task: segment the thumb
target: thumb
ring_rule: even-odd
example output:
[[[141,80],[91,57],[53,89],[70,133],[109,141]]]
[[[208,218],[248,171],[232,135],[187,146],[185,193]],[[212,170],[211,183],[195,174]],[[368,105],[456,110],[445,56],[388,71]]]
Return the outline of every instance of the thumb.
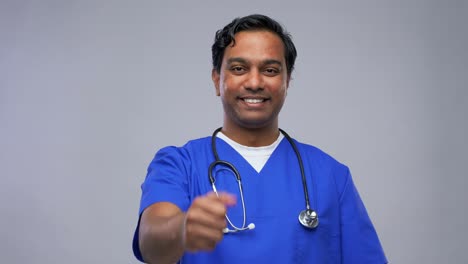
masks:
[[[220,192],[218,195],[218,197],[223,204],[227,206],[233,206],[237,203],[237,199],[236,195],[230,193],[224,192]]]

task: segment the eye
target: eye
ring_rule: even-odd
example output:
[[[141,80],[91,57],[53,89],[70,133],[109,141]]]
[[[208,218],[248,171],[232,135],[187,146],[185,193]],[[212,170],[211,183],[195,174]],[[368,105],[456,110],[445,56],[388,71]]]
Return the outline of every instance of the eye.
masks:
[[[236,66],[232,66],[230,69],[230,71],[234,73],[235,74],[241,74],[245,73],[246,69],[244,67],[237,65]]]
[[[279,69],[270,67],[271,68],[266,68],[264,71],[267,76],[274,76],[280,73],[280,70]]]

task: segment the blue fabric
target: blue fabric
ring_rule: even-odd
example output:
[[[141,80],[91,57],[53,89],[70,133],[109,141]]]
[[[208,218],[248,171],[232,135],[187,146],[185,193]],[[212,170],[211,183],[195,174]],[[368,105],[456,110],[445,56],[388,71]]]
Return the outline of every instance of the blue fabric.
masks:
[[[252,223],[256,226],[254,230],[225,235],[213,252],[186,253],[181,260],[182,264],[193,263],[340,263],[346,264],[387,263],[386,259],[377,235],[364,206],[354,185],[348,168],[320,150],[312,146],[296,142],[304,163],[311,205],[318,213],[320,222],[318,227],[312,230],[302,227],[298,220],[298,215],[305,207],[305,203],[300,170],[295,153],[287,140],[283,139],[263,168],[259,173],[239,154],[225,142],[218,138],[217,147],[220,159],[228,161],[235,165],[241,175],[246,209],[247,224]],[[160,150],[149,166],[147,176],[142,186],[142,196],[139,215],[151,204],[164,201],[176,204],[181,210],[186,211],[195,197],[212,191],[208,175],[208,167],[214,159],[209,137],[191,141],[182,147],[167,147]],[[236,226],[241,226],[243,216],[238,187],[233,174],[222,167],[217,167],[214,174],[218,191],[227,191],[237,195],[238,201],[236,206],[228,209],[228,215]],[[138,245],[138,226],[134,236],[133,247],[135,255],[141,261],[141,255]]]

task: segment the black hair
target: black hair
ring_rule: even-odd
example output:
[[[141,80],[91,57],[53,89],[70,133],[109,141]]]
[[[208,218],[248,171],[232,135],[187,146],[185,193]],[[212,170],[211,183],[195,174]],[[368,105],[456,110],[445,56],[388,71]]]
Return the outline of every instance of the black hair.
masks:
[[[225,50],[229,45],[235,45],[235,41],[234,37],[236,33],[243,31],[249,31],[262,30],[269,31],[278,35],[284,44],[285,54],[285,59],[288,77],[290,76],[293,70],[296,57],[297,57],[297,51],[289,33],[283,29],[283,27],[276,21],[267,16],[258,14],[254,14],[248,16],[237,18],[223,28],[216,32],[214,42],[212,46],[212,58],[213,68],[219,73],[221,69],[221,66]]]

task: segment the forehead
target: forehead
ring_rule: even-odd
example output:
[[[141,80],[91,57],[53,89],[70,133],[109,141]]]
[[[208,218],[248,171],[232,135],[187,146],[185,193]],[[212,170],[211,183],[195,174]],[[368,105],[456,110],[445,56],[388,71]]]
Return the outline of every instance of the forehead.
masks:
[[[239,57],[251,61],[259,60],[260,61],[272,59],[280,61],[283,63],[285,62],[284,43],[278,35],[269,31],[263,31],[243,31],[236,33],[234,37],[235,43],[228,46],[225,51],[223,60],[224,62],[232,58]]]

